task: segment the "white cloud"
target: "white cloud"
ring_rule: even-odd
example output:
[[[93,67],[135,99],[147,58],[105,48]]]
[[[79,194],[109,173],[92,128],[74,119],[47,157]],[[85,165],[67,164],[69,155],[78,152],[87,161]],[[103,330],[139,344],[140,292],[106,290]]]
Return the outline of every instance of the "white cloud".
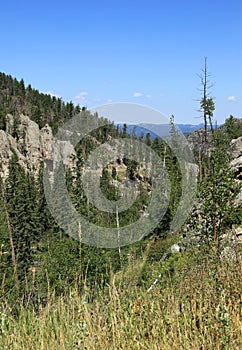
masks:
[[[108,99],[107,102],[110,103],[114,101],[112,99]]]
[[[81,102],[79,101],[83,102],[86,102],[88,94],[86,91],[82,91],[84,92],[81,92],[77,95],[75,96],[75,100]]]
[[[135,92],[133,95],[133,97],[138,98],[139,97],[143,97],[148,98],[148,99],[152,97],[150,94],[148,94],[144,95],[143,93],[139,92]]]
[[[231,101],[236,101],[237,100],[235,96],[232,95],[228,97],[228,100]]]
[[[134,98],[135,96],[135,98],[143,96],[143,93],[139,92],[135,92],[133,95]]]

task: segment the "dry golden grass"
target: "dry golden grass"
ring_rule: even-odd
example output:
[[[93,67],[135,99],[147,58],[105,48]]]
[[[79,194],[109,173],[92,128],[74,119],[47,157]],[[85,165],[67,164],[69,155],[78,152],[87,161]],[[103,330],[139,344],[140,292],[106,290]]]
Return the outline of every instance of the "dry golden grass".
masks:
[[[49,298],[48,304],[37,313],[30,308],[20,306],[18,317],[14,317],[13,309],[6,309],[6,305],[2,305],[0,316],[1,327],[0,350],[43,350],[106,349],[111,350],[122,349],[126,350],[143,349],[163,350],[168,349],[204,350],[229,349],[238,350],[242,348],[242,319],[241,308],[242,304],[241,289],[241,281],[242,263],[241,259],[232,265],[219,265],[215,272],[212,267],[201,268],[199,264],[191,266],[184,264],[183,273],[177,278],[176,282],[168,277],[165,285],[159,282],[148,294],[145,286],[127,286],[123,281],[115,282],[115,275],[110,283],[99,294],[93,302],[88,302],[88,296],[90,292],[87,288],[80,293],[76,287],[67,295],[57,298]]]

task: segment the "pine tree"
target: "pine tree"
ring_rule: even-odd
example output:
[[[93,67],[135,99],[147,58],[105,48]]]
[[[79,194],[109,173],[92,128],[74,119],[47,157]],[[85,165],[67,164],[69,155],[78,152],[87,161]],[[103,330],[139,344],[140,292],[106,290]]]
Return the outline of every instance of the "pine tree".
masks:
[[[18,164],[18,156],[14,153],[10,161],[9,168],[9,175],[6,181],[6,195],[9,213],[9,217],[11,226],[13,239],[16,255],[16,262],[18,270],[18,274],[22,280],[33,262],[34,253],[36,250],[36,245],[39,239],[41,229],[38,216],[37,203],[37,197],[34,180],[32,176],[25,173],[24,169]]]
[[[210,155],[210,169],[200,186],[200,196],[202,199],[202,207],[201,211],[202,217],[202,232],[208,241],[214,241],[218,246],[219,244],[221,235],[225,233],[226,229],[231,228],[232,224],[239,223],[238,219],[241,215],[241,208],[234,208],[233,202],[239,191],[239,187],[230,168],[230,158],[227,150],[228,144],[225,136],[223,132],[219,130],[217,130],[214,135],[214,146],[211,150]]]

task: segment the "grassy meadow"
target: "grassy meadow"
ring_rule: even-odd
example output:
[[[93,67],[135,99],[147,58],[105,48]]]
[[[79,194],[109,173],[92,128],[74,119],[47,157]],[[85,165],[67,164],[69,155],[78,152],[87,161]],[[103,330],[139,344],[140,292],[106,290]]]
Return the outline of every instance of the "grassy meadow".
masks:
[[[31,302],[31,291],[28,300],[17,300],[9,305],[7,299],[2,301],[0,312],[0,350],[45,350],[106,349],[110,350],[123,349],[151,349],[155,350],[166,349],[206,350],[211,349],[242,349],[242,300],[241,291],[242,259],[238,257],[236,261],[220,261],[216,256],[206,255],[200,252],[192,252],[189,256],[184,254],[178,254],[163,262],[150,262],[143,260],[137,260],[131,263],[122,271],[115,275],[111,274],[110,283],[106,283],[102,288],[80,287],[78,281],[69,291],[58,297],[53,293],[49,296],[45,305],[40,304],[34,307]],[[153,283],[158,275],[160,276],[157,283]]]

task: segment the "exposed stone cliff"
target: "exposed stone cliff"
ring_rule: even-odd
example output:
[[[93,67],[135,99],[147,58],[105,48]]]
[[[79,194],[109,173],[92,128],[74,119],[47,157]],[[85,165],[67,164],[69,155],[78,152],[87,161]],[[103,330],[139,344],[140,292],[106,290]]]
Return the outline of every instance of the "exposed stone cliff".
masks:
[[[235,172],[236,178],[240,184],[241,185],[241,189],[240,192],[236,198],[235,203],[235,205],[241,205],[242,203],[242,137],[239,137],[239,138],[232,140],[230,144],[229,151],[232,157],[232,160],[230,164],[232,170]]]
[[[8,174],[8,169],[9,163],[14,151],[17,155],[19,164],[27,171],[32,171],[35,175],[38,172],[41,162],[47,160],[52,161],[54,166],[61,158],[64,164],[70,168],[75,167],[75,153],[74,148],[70,142],[66,141],[57,141],[53,136],[51,127],[46,124],[41,130],[38,125],[27,116],[21,115],[16,119],[11,115],[7,115],[6,131],[0,130],[0,160],[2,167],[1,173],[4,179]]]

